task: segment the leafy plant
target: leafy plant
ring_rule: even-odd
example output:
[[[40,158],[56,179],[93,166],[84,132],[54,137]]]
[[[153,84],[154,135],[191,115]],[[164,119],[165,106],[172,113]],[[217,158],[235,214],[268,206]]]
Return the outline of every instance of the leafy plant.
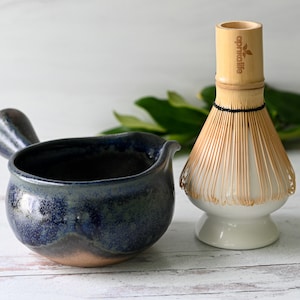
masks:
[[[203,101],[197,106],[191,104],[179,94],[173,91],[167,91],[167,99],[161,99],[151,96],[141,98],[134,102],[136,106],[146,111],[151,117],[153,121],[149,122],[142,120],[135,116],[121,114],[114,112],[115,117],[119,121],[120,126],[101,132],[104,134],[109,134],[133,131],[141,131],[154,133],[167,139],[174,139],[181,143],[182,147],[189,148],[193,145],[208,115],[215,98],[216,90],[215,85],[204,87],[199,94],[199,98]],[[300,94],[279,90],[265,85],[264,94],[266,105],[275,127],[282,141],[285,141],[300,138]]]

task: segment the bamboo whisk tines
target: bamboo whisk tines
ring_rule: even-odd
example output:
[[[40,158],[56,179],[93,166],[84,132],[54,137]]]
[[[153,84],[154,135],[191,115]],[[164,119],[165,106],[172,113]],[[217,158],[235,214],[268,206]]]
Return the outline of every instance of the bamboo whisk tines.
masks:
[[[216,26],[216,98],[213,106],[188,158],[180,177],[180,185],[195,205],[207,212],[206,219],[201,221],[198,226],[198,237],[208,243],[213,244],[207,234],[209,226],[213,221],[211,216],[216,215],[222,218],[234,217],[236,224],[241,224],[238,216],[245,214],[246,218],[266,215],[282,206],[288,197],[295,192],[295,175],[287,155],[266,108],[263,95],[264,87],[262,37],[262,25],[254,22],[235,21],[220,24]],[[269,224],[273,231],[272,242],[277,235],[277,231],[268,218]],[[222,247],[236,248],[234,246],[226,246]],[[205,237],[201,238],[203,231]],[[261,241],[260,246],[265,244]]]

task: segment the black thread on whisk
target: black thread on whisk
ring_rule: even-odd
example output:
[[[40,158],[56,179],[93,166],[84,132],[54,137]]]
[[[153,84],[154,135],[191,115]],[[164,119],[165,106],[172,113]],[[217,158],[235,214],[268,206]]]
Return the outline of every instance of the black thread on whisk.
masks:
[[[253,112],[261,110],[265,107],[265,103],[262,105],[258,107],[245,109],[235,109],[227,108],[217,105],[214,101],[213,106],[215,107],[219,110],[222,111],[234,113],[247,112]]]

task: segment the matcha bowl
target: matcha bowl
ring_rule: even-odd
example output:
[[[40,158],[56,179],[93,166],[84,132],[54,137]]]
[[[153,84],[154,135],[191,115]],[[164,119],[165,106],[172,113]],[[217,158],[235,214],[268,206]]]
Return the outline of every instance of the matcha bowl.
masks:
[[[0,153],[9,160],[8,164],[10,175],[6,198],[6,210],[9,223],[18,240],[33,251],[60,264],[83,267],[97,267],[121,262],[128,259],[153,245],[166,231],[172,219],[174,207],[174,190],[172,160],[174,153],[181,148],[176,141],[167,141],[155,135],[137,132],[95,137],[61,139],[45,142],[39,142],[30,122],[22,112],[14,109],[0,110]]]

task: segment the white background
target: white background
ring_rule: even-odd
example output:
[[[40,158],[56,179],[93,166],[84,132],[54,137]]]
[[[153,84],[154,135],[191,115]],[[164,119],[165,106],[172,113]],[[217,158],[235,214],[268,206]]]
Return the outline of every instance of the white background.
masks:
[[[113,127],[118,124],[112,113],[113,109],[122,113],[133,113],[146,118],[142,112],[133,106],[133,101],[145,95],[164,97],[167,90],[176,90],[194,104],[198,101],[195,96],[202,87],[214,83],[215,61],[214,26],[218,23],[230,20],[249,20],[261,22],[264,27],[264,61],[266,82],[282,88],[300,92],[299,76],[300,64],[299,14],[300,2],[291,0],[257,1],[229,0],[225,1],[207,0],[87,0],[21,0],[11,1],[0,0],[0,108],[15,107],[25,112],[29,117],[42,141],[57,138],[95,135],[100,131]],[[8,174],[6,170],[6,161],[0,158],[1,178],[1,192],[3,191]]]

